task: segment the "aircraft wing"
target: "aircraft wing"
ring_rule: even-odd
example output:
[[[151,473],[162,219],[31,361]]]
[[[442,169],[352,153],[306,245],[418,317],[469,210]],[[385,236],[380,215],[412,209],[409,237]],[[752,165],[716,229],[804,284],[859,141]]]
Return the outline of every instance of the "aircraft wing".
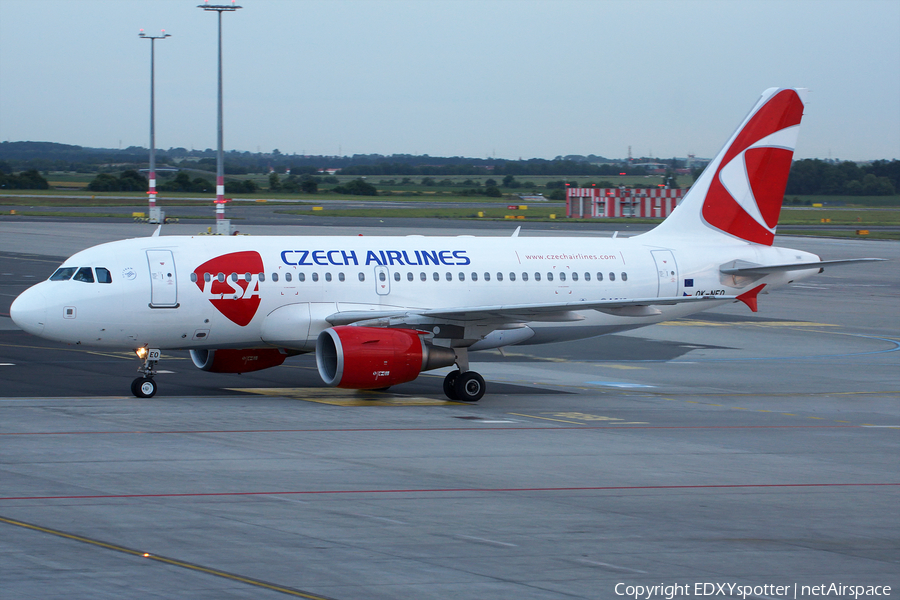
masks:
[[[580,321],[585,318],[575,311],[595,310],[614,315],[629,317],[650,316],[661,313],[655,306],[729,300],[737,300],[736,296],[709,296],[660,297],[624,300],[579,301],[556,303],[499,305],[428,309],[409,309],[385,311],[345,311],[332,314],[325,319],[333,325],[363,324],[372,326],[413,327],[425,323],[440,321],[473,322],[477,321],[501,324],[532,321],[551,322]]]
[[[734,261],[720,268],[721,273],[729,275],[757,275],[761,276],[776,272],[793,271],[797,270],[816,269],[822,270],[826,267],[853,264],[867,262],[883,261],[887,259],[875,258],[862,258],[860,259],[845,259],[811,262],[774,265],[755,265],[741,261]]]

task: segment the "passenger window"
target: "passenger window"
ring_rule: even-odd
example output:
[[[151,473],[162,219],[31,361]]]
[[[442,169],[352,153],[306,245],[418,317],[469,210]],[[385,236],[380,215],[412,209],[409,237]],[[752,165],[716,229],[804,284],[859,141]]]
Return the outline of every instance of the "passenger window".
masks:
[[[311,275],[312,281],[314,282],[318,282],[319,278],[318,274],[317,272],[313,272]]]
[[[603,274],[599,272],[597,274],[597,281],[599,282],[603,281]]]
[[[609,275],[609,280],[611,281],[615,281],[615,274],[612,272],[610,272]]]
[[[414,280],[414,276],[412,272],[408,272],[407,276],[407,280],[411,282]]]
[[[460,282],[461,281],[465,281],[465,275],[463,272],[459,272],[458,277]]]
[[[78,269],[74,267],[67,267],[65,268],[59,268],[51,275],[50,280],[53,281],[62,281],[69,280],[72,276]]]
[[[510,272],[509,275],[509,279],[510,281],[514,281],[516,280],[516,276],[514,272]]]
[[[298,281],[300,282],[304,282],[306,278],[305,275],[305,273],[301,272],[299,273],[298,274]],[[289,276],[290,274],[288,273],[288,281],[290,281],[290,277]]]
[[[339,281],[344,282],[345,280],[345,274],[342,272],[341,271],[338,275],[338,277]]]
[[[427,276],[424,272],[420,272],[420,279],[423,283],[424,282],[427,280]]]
[[[230,277],[233,282],[237,282],[238,278],[237,274],[234,272],[233,272]]]
[[[560,272],[559,277],[561,282],[562,281],[566,281],[566,273],[564,272]]]
[[[208,273],[204,273],[203,276],[205,282],[210,282],[211,280],[211,274],[207,272]]]
[[[552,272],[548,272],[547,275],[547,280],[549,281],[553,281],[553,274]]]
[[[261,282],[265,282],[265,274],[263,273],[259,273],[258,276],[258,281]]]
[[[503,274],[500,272],[498,272],[496,278],[497,276],[497,281],[503,281]]]
[[[584,277],[585,281],[590,281],[591,279],[591,277],[589,272],[585,272]]]
[[[490,273],[486,272],[484,274],[484,280],[486,281],[490,281]]]
[[[445,277],[446,280],[448,281],[452,281],[452,275],[450,272],[446,272]]]
[[[394,272],[394,280],[398,282],[401,280],[401,277],[399,272]]]
[[[291,282],[292,278],[292,274],[290,272],[286,272],[284,276],[286,282]]]
[[[73,278],[75,281],[79,281],[89,283],[94,283],[94,277],[91,268],[87,267],[81,267],[77,272]]]
[[[535,281],[541,281],[541,275],[539,272],[535,272],[534,277]]]
[[[472,272],[471,275],[471,279],[472,281],[476,281],[478,280],[478,276],[476,272]]]
[[[332,276],[330,272],[327,272],[325,275],[325,281],[327,282],[331,282],[332,280]]]
[[[524,281],[528,281],[529,279],[528,274],[527,272],[523,272],[522,275],[522,280]]]
[[[578,274],[577,272],[573,272],[572,275],[572,280],[574,281],[578,281]]]
[[[364,282],[365,280],[365,275],[362,271],[358,274],[358,278],[360,282]]]
[[[279,278],[279,276],[277,272],[274,272],[272,275],[272,281],[274,282],[278,282]]]
[[[250,282],[251,280],[251,273],[247,272],[244,274],[244,278],[246,282]]]
[[[193,272],[190,275],[190,281],[193,282],[197,282],[198,278],[197,274]],[[98,268],[98,281],[100,278],[100,272]]]
[[[627,274],[626,272],[622,272],[621,275],[621,280],[624,281],[622,282],[627,281]]]
[[[383,272],[379,272],[378,276],[380,281],[382,282],[386,281],[386,274]]]
[[[220,283],[225,281],[225,277],[224,273],[220,272],[216,277],[217,279]]]
[[[437,282],[440,278],[439,279],[439,275],[437,272],[433,272],[433,280]]]

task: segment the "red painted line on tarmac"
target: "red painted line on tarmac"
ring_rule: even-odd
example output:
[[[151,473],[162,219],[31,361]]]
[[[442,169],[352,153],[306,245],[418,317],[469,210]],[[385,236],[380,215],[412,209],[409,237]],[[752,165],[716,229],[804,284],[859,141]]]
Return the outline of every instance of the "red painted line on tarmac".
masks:
[[[813,488],[844,487],[900,487],[900,483],[786,483],[784,484],[729,484],[683,485],[617,486],[547,487],[521,488],[441,488],[407,489],[330,490],[246,492],[167,493],[159,494],[122,494],[0,497],[0,501],[13,500],[86,499],[176,498],[201,497],[275,496],[280,495],[326,495],[349,494],[398,494],[421,493],[487,493],[520,492],[597,491],[689,490],[720,489]]]
[[[0,433],[0,437],[5,436],[54,435],[104,435],[127,434],[200,434],[244,433],[301,433],[330,432],[388,432],[453,431],[552,431],[569,430],[662,429],[808,429],[831,428],[866,428],[860,425],[766,425],[702,426],[630,426],[626,425],[596,426],[551,426],[519,427],[474,427],[414,428],[339,428],[317,429],[262,429],[240,430],[189,430],[125,431],[19,432]]]

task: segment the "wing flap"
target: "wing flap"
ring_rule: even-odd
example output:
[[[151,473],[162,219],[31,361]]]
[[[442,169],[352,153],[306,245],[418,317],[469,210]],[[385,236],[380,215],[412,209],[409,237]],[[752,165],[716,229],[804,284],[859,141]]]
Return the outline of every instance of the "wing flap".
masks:
[[[371,323],[380,321],[391,326],[415,325],[431,321],[479,322],[502,324],[517,322],[554,322],[577,321],[585,318],[576,311],[595,310],[619,316],[651,316],[661,313],[655,306],[735,300],[736,296],[691,296],[646,298],[622,300],[582,301],[559,303],[503,305],[384,311],[350,311],[338,312],[328,316],[326,320],[333,325],[344,325],[363,322]]]

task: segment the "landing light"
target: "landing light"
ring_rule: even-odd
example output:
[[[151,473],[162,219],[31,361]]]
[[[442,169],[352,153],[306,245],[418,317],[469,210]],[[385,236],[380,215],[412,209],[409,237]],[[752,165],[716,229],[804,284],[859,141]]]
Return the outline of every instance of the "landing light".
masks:
[[[147,348],[143,347],[142,347],[135,350],[136,355],[142,360],[146,358],[148,352]]]

